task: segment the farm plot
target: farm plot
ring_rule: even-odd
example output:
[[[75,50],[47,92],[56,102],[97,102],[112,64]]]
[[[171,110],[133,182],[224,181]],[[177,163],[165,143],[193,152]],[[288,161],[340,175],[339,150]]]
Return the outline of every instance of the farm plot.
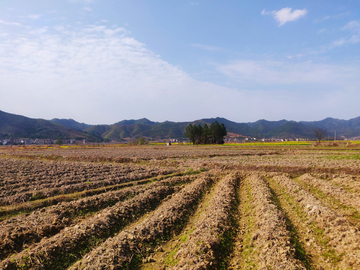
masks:
[[[11,159],[0,159],[0,165],[3,169],[0,172],[0,176],[2,180],[0,184],[0,205],[7,205],[51,197],[61,194],[66,194],[122,183],[174,172],[174,168],[146,167],[138,165],[104,164],[93,163],[51,162]]]
[[[141,185],[126,188],[119,190],[107,192],[103,194],[96,195],[70,202],[64,202],[50,207],[37,210],[28,215],[22,215],[8,219],[0,223],[0,260],[16,251],[18,252],[45,237],[49,237],[57,233],[62,229],[68,226],[78,223],[83,218],[94,212],[116,204],[118,206],[118,202],[126,200],[146,191],[161,186],[172,186],[186,183],[193,180],[194,176],[186,176],[182,177],[175,177],[150,184],[141,186]]]
[[[312,194],[305,190],[293,180],[283,175],[279,175],[269,179],[269,183],[275,192],[282,206],[300,237],[300,241],[306,252],[311,258],[311,263],[314,269],[356,269],[360,268],[360,239],[357,228],[353,226],[348,219],[325,205]]]
[[[353,224],[360,228],[360,194],[353,189],[343,188],[344,184],[348,186],[352,183],[346,177],[341,184],[335,185],[331,180],[321,179],[314,177],[309,174],[306,174],[296,179],[301,186],[302,187],[310,192],[313,192],[321,201],[332,209],[348,217]]]
[[[146,255],[153,248],[158,244],[158,242],[176,232],[185,218],[190,214],[190,210],[196,203],[206,187],[211,184],[212,178],[207,175],[196,180],[174,196],[168,201],[162,205],[155,211],[150,214],[141,222],[124,230],[115,237],[110,238],[99,247],[83,257],[83,259],[75,264],[71,269],[97,269],[112,268],[119,269],[128,267],[133,268],[139,266],[142,261],[142,256]]]
[[[168,179],[161,182],[149,185],[142,193],[127,201],[119,202],[113,206],[97,212],[94,216],[85,219],[78,223],[73,224],[51,237],[43,237],[39,243],[32,245],[30,249],[26,249],[19,253],[3,261],[0,265],[0,269],[15,269],[24,265],[29,268],[38,269],[45,267],[48,269],[62,269],[73,262],[78,256],[85,252],[90,248],[97,245],[107,238],[115,233],[130,222],[156,207],[162,199],[181,189],[181,184],[191,181],[191,177]]]
[[[134,162],[146,160],[159,160],[171,158],[185,158],[202,157],[225,156],[276,154],[281,151],[262,149],[243,149],[236,147],[227,146],[227,147],[213,145],[209,146],[188,146],[184,145],[180,146],[172,145],[171,148],[159,145],[157,146],[145,146],[141,147],[135,146],[107,147],[98,146],[82,148],[57,148],[51,147],[46,149],[40,148],[24,147],[14,148],[9,151],[0,152],[0,154],[6,154],[7,156],[20,157],[40,158],[72,160],[88,162],[95,161],[95,162],[110,161],[122,163],[123,162]]]
[[[296,258],[294,242],[288,229],[285,216],[276,204],[270,189],[264,181],[256,174],[251,174],[244,182],[242,188],[242,204],[240,207],[240,221],[241,227],[237,243],[235,243],[235,247],[230,264],[230,269],[268,269],[276,266],[276,269],[305,269],[306,261],[302,262]]]
[[[345,158],[335,158],[328,162],[330,156],[340,156],[342,150],[281,150],[228,148],[219,146],[193,147],[180,148],[128,147],[70,150],[52,149],[67,157],[56,160],[37,159],[36,155],[41,155],[41,149],[28,151],[23,158],[0,158],[0,269],[360,269],[359,203],[360,199],[360,179],[348,165],[359,167],[358,161]],[[125,163],[115,163],[123,158],[130,158],[135,160]],[[98,158],[103,150],[108,160]],[[351,157],[348,150],[344,150],[344,156]],[[43,157],[49,154],[48,150],[42,150]],[[80,161],[69,161],[77,156]],[[137,165],[135,159],[143,161]],[[87,150],[91,155],[85,156]]]

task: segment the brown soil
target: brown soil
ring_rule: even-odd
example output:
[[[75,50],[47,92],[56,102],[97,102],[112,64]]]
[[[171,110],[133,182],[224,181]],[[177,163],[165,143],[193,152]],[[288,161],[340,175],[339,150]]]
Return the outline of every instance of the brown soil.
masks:
[[[209,146],[146,146],[142,147],[120,146],[97,146],[58,148],[22,147],[0,147],[0,269],[167,269],[360,269],[360,213],[360,162],[358,148],[335,146],[328,147],[286,146]]]
[[[148,216],[140,223],[120,232],[115,238],[110,238],[99,247],[84,256],[82,260],[76,263],[71,269],[102,269],[107,268],[118,269],[130,267],[135,268],[154,247],[154,245],[166,236],[170,236],[177,231],[178,227],[186,217],[190,214],[190,210],[198,200],[204,190],[213,180],[208,176],[204,176],[196,180],[185,188]]]

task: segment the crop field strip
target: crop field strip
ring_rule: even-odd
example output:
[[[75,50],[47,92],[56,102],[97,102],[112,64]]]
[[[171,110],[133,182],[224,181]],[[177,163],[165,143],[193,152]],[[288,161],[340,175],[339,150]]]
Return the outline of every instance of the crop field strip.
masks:
[[[51,162],[20,160],[0,159],[0,164],[3,170],[0,170],[0,176],[2,180],[0,184],[0,206],[50,197],[61,194],[67,194],[84,190],[92,189],[119,184],[124,182],[153,177],[162,174],[169,174],[175,172],[173,168],[148,167],[137,165],[99,164],[89,164],[65,162]]]
[[[123,183],[116,185],[107,186],[102,188],[86,190],[78,192],[67,194],[57,195],[52,197],[16,204],[8,206],[2,206],[0,209],[0,221],[23,213],[28,213],[40,208],[57,204],[63,202],[67,202],[77,200],[82,198],[100,194],[108,192],[114,191],[128,187],[145,184],[156,180],[156,178],[147,178],[147,179]],[[167,176],[173,176],[172,174]]]
[[[50,269],[62,269],[67,266],[83,253],[102,242],[107,238],[113,235],[126,225],[134,221],[142,215],[149,211],[153,210],[162,200],[173,193],[182,189],[181,184],[190,182],[195,178],[190,176],[185,176],[166,179],[156,183],[150,184],[140,192],[133,198],[123,202],[121,201],[112,206],[99,211],[94,215],[74,223],[59,232],[53,236],[43,237],[40,242],[33,245],[30,249],[26,249],[19,253],[9,257],[1,262],[0,269],[15,269],[20,268],[25,265],[29,268],[34,269],[39,269],[43,267]]]
[[[345,216],[356,226],[360,229],[360,192],[355,191],[352,189],[351,191],[335,185],[331,183],[331,180],[326,180],[317,178],[307,174],[300,177],[295,179],[301,187],[312,193],[320,200],[326,205],[341,214]],[[343,184],[346,184],[346,178],[343,178]]]
[[[161,269],[174,266],[179,260],[173,258],[179,250],[180,245],[186,242],[190,234],[196,229],[196,225],[200,223],[199,219],[204,220],[205,216],[206,217],[204,213],[210,214],[206,212],[217,190],[219,185],[224,182],[224,177],[229,177],[228,172],[216,171],[213,180],[213,184],[208,186],[204,194],[199,201],[198,205],[194,209],[186,223],[179,232],[166,241],[163,241],[160,245],[156,247],[154,252],[147,257],[143,258],[143,263],[139,269]],[[232,174],[231,181],[236,181],[238,184],[238,174]]]
[[[72,161],[95,162],[112,162],[116,163],[137,162],[142,162],[150,160],[150,159],[157,160],[177,158],[183,158],[224,156],[255,155],[273,155],[280,154],[282,151],[278,149],[242,149],[237,147],[227,146],[225,152],[222,146],[176,146],[174,145],[170,148],[162,146],[126,147],[95,147],[92,149],[88,148],[68,149],[51,148],[47,149],[41,148],[14,148],[10,151],[0,152],[0,156],[12,158],[38,159],[49,160],[65,160]],[[119,152],[121,155],[119,158]]]
[[[329,208],[313,195],[305,190],[293,180],[284,175],[278,175],[268,179],[270,186],[274,191],[281,205],[297,231],[302,245],[305,251],[310,256],[310,263],[313,269],[359,269],[360,265],[360,239],[358,231],[347,218]]]
[[[198,178],[156,209],[156,210],[150,213],[140,222],[125,229],[114,237],[107,240],[97,248],[92,250],[89,254],[84,255],[83,259],[74,264],[70,269],[103,269],[107,268],[120,269],[133,269],[139,266],[142,262],[142,258],[172,235],[182,229],[183,225],[193,211],[192,210],[196,205],[205,190],[213,181],[212,177],[205,175]]]
[[[186,183],[193,180],[194,176],[185,176],[181,177],[175,177],[146,185],[130,187],[93,196],[70,202],[64,202],[47,208],[43,208],[33,212],[29,215],[23,215],[8,219],[0,223],[0,260],[15,252],[18,252],[34,243],[39,242],[44,236],[49,237],[56,234],[62,229],[68,226],[76,224],[83,218],[89,215],[97,212],[107,207],[112,206],[119,202],[132,197],[145,191],[159,186],[168,185],[172,186]]]
[[[232,173],[225,176],[218,176],[220,179],[216,185],[205,195],[187,225],[180,234],[176,236],[163,246],[158,253],[153,256],[159,262],[142,265],[141,269],[156,269],[166,267],[170,269],[206,269],[210,268],[217,269],[226,263],[226,258],[233,234],[231,229],[234,225],[232,218],[232,210],[236,209],[236,190],[240,181],[240,177],[238,173]],[[163,248],[167,249],[164,252]]]
[[[258,174],[254,173],[247,177],[242,185],[241,192],[243,196],[240,206],[239,213],[241,214],[240,219],[240,229],[238,238],[234,245],[234,250],[231,256],[230,265],[229,269],[270,269],[275,266],[278,269],[305,269],[306,262],[302,262],[297,258],[293,241],[291,238],[291,234],[286,223],[286,217],[276,204],[270,189],[264,180]]]
[[[0,206],[0,221],[15,216],[26,213],[30,213],[36,209],[53,205],[63,202],[66,202],[78,200],[87,197],[100,194],[114,191],[128,187],[147,184],[156,181],[176,176],[196,174],[200,172],[192,171],[194,172],[178,172],[170,174],[162,175],[135,181],[131,181],[115,185],[112,185],[94,189],[89,189],[82,191],[73,193],[58,195],[50,197],[44,199],[40,199],[32,201],[28,201],[24,203],[15,204],[10,206]]]
[[[252,269],[360,269],[360,178],[357,173],[360,168],[360,162],[347,150],[270,150],[257,150],[243,151],[238,148],[218,148],[211,154],[212,147],[185,147],[180,152],[178,148],[127,148],[125,156],[115,156],[119,151],[110,150],[104,157],[78,155],[78,161],[69,161],[78,154],[69,152],[65,159],[44,160],[48,153],[43,155],[44,159],[33,156],[12,159],[0,157],[0,202],[5,202],[0,207],[0,269]],[[144,156],[135,156],[145,150]],[[127,158],[135,159],[128,163]]]

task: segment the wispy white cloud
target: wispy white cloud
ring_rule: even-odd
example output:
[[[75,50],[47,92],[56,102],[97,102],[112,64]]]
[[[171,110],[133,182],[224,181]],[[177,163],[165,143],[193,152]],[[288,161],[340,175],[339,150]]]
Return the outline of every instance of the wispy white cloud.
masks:
[[[312,21],[316,24],[317,23],[318,23],[332,19],[337,19],[342,18],[350,14],[350,12],[346,12],[342,13],[333,15],[327,15],[323,17],[318,18]]]
[[[355,31],[359,32],[360,30],[360,22],[355,20],[352,21],[348,23],[343,27],[341,28],[342,30],[351,31],[355,30]]]
[[[207,83],[198,82],[180,69],[162,60],[156,55],[147,49],[145,45],[126,34],[126,29],[121,28],[111,29],[101,26],[88,26],[75,29],[73,27],[57,26],[58,33],[53,35],[49,31],[40,38],[33,38],[29,34],[0,41],[0,47],[4,49],[0,54],[0,79],[3,88],[12,90],[2,93],[0,104],[4,110],[21,113],[31,116],[44,114],[62,117],[72,117],[84,121],[95,123],[101,123],[105,121],[112,123],[123,118],[143,117],[146,109],[147,117],[158,120],[180,120],[178,112],[185,106],[194,108],[181,116],[190,119],[197,117],[203,117],[204,111],[208,115],[213,116],[223,114],[222,110],[212,109],[226,88]],[[16,97],[22,97],[17,99],[17,104],[6,105],[5,101]],[[67,103],[66,110],[63,105]],[[228,88],[229,93],[233,92]]]
[[[328,15],[320,18],[318,18],[312,21],[315,23],[317,23],[325,21],[330,19],[332,17]]]
[[[333,42],[330,48],[337,47],[347,44],[355,44],[360,42],[360,22],[355,20],[348,22],[343,28],[342,26],[341,30],[349,32],[349,34],[347,37],[343,37]]]
[[[62,25],[57,25],[53,27],[56,31],[63,32],[65,29],[66,28]]]
[[[83,9],[89,12],[93,11],[92,10],[92,8],[88,7],[84,7]]]
[[[197,44],[197,43],[195,44],[191,44],[191,46],[206,50],[211,51],[221,51],[225,49],[223,49],[215,46],[211,46],[202,44]]]
[[[264,15],[268,15],[268,14],[273,16],[275,20],[279,22],[279,26],[281,26],[288,22],[297,20],[305,16],[308,12],[306,9],[299,10],[299,9],[292,11],[292,8],[285,7],[287,8],[282,8],[281,10],[275,11],[270,11],[262,10],[261,14]]]
[[[198,2],[190,2],[191,5],[195,6],[199,6],[200,3]]]
[[[36,35],[40,35],[44,34],[48,31],[48,27],[46,26],[43,27],[34,29],[33,29],[29,31],[29,34]]]
[[[43,16],[39,14],[30,14],[26,16],[19,16],[22,18],[26,18],[34,20],[37,20]]]
[[[268,86],[299,84],[298,85],[310,84],[335,85],[342,85],[344,86],[348,84],[360,83],[360,77],[357,75],[360,74],[360,67],[354,66],[347,66],[323,64],[316,64],[310,61],[302,62],[270,61],[248,61],[241,60],[231,62],[228,64],[218,66],[219,71],[225,75],[237,81],[242,85],[251,87],[260,84]]]
[[[17,26],[22,26],[22,24],[17,22],[9,22],[1,20],[0,19],[0,24],[8,25]]]
[[[20,36],[10,32],[0,40],[0,73],[1,89],[11,89],[7,91],[1,91],[0,107],[6,111],[34,117],[49,118],[73,118],[77,120],[94,124],[105,123],[110,124],[126,118],[140,118],[144,116],[157,121],[171,120],[176,121],[192,120],[200,118],[221,116],[236,121],[251,121],[263,118],[276,121],[285,117],[296,120],[313,119],[314,115],[319,116],[319,106],[324,112],[324,118],[330,110],[340,111],[344,103],[347,108],[356,108],[355,104],[360,98],[358,91],[359,80],[356,75],[360,73],[359,68],[342,66],[323,65],[307,62],[295,64],[283,61],[235,61],[218,67],[219,72],[225,75],[235,87],[226,87],[196,80],[181,69],[163,60],[140,42],[132,37],[125,28],[113,28],[100,25],[70,26],[65,24],[49,28],[39,36],[35,36],[27,31]],[[282,89],[267,92],[267,85]],[[313,91],[319,86],[327,90],[320,92]],[[308,109],[299,116],[305,102]],[[311,91],[311,98],[303,92]],[[40,32],[46,30],[31,28]],[[301,88],[297,91],[292,90],[296,87]],[[333,103],[335,96],[337,103]]]

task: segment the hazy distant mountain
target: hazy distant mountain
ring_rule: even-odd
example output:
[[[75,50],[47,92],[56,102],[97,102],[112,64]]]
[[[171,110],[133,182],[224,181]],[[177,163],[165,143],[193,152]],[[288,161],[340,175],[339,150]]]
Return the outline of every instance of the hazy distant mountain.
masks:
[[[85,129],[86,132],[96,136],[100,136],[105,139],[116,140],[121,140],[125,138],[136,137],[146,137],[155,139],[174,138],[184,138],[183,134],[185,129],[188,124],[202,125],[206,124],[209,125],[216,121],[226,126],[228,132],[230,132],[244,136],[259,137],[274,137],[285,138],[308,137],[313,137],[312,133],[312,129],[302,124],[292,121],[283,120],[274,122],[264,120],[260,120],[254,123],[238,123],[222,118],[211,118],[196,120],[192,122],[172,122],[168,121],[160,123],[152,122],[146,119],[132,120],[124,120],[112,125],[98,125]],[[149,123],[147,124],[138,124],[140,123]]]
[[[201,120],[209,124],[213,123],[213,122],[217,121],[221,124],[223,123],[226,127],[228,132],[232,132],[241,135],[248,136],[252,136],[256,137],[261,136],[261,132],[258,131],[260,130],[255,129],[249,125],[245,123],[238,123],[231,121],[228,120],[224,118],[218,118],[203,119]]]
[[[149,125],[155,125],[159,123],[157,122],[153,122],[149,120],[146,118],[141,118],[143,119],[133,120],[135,119],[127,120],[123,120],[114,124],[115,125],[132,125],[136,124]]]
[[[157,139],[170,138],[183,138],[184,129],[187,127],[187,123],[166,122],[154,124],[129,124],[129,122],[124,122],[128,124],[122,125],[115,124],[113,125],[99,125],[93,126],[84,130],[90,134],[97,136],[100,136],[105,139],[116,140],[121,140],[126,138],[139,137],[147,137]]]
[[[328,133],[334,134],[335,131],[340,136],[350,137],[355,136],[359,136],[360,132],[360,117],[353,118],[349,120],[344,120],[332,118],[329,117],[320,121],[309,121],[307,122],[303,121],[299,122],[303,124],[312,128],[317,127],[319,127],[327,130]]]
[[[289,122],[290,121],[285,120],[275,121],[268,121],[266,120],[262,119],[252,123],[247,123],[249,126],[265,135],[268,134],[274,130],[285,124]]]
[[[72,119],[61,119],[55,118],[50,121],[57,124],[58,124],[74,129],[83,131],[85,129],[90,127],[92,126],[84,123],[80,123]]]
[[[228,131],[239,135],[262,138],[268,138],[272,137],[281,138],[314,138],[313,128],[322,128],[327,130],[328,134],[332,136],[335,129],[338,137],[343,136],[347,137],[360,136],[360,117],[355,118],[348,120],[342,120],[331,118],[327,118],[323,120],[310,122],[303,121],[299,122],[286,120],[274,121],[270,121],[262,119],[255,122],[243,123],[238,123],[219,117],[217,118],[209,118],[197,120],[190,122],[174,122],[166,121],[161,123],[157,122],[153,122],[145,118],[134,120],[123,120],[111,125],[96,125],[88,127],[83,130],[92,135],[111,140],[122,140],[126,138],[139,137],[146,137],[154,139],[175,138],[183,138],[184,130],[188,124],[202,125],[207,124],[209,125],[216,121],[225,125]]]
[[[56,124],[50,121],[41,119],[34,119],[18,115],[6,113],[0,110],[0,138],[40,138],[38,139],[47,138],[59,139],[72,138],[82,138],[90,140],[95,141],[99,140],[101,138],[96,138],[84,132],[67,127],[62,125]]]
[[[336,129],[337,138],[360,136],[360,117],[355,118],[348,120],[343,120],[331,118],[327,118],[320,121],[300,121],[300,122],[284,120],[276,121],[269,121],[262,119],[255,122],[247,123],[238,123],[222,118],[209,118],[197,120],[190,122],[154,122],[144,118],[136,120],[123,120],[111,125],[89,125],[84,123],[80,123],[72,119],[52,119],[51,121],[40,119],[33,119],[22,116],[10,114],[0,111],[0,138],[68,138],[83,137],[92,140],[97,140],[101,138],[109,140],[124,140],[125,138],[142,137],[153,139],[178,138],[182,140],[185,128],[189,124],[201,125],[210,124],[216,121],[226,126],[228,132],[234,133],[239,135],[260,138],[264,137],[268,138],[272,137],[279,138],[314,138],[313,128],[321,128],[326,129],[329,136],[333,136]]]
[[[290,138],[294,138],[292,139],[299,138],[310,138],[314,137],[313,130],[309,127],[306,126],[301,123],[300,123],[293,121],[287,121],[287,122],[283,124],[266,134],[265,136],[269,137]]]

